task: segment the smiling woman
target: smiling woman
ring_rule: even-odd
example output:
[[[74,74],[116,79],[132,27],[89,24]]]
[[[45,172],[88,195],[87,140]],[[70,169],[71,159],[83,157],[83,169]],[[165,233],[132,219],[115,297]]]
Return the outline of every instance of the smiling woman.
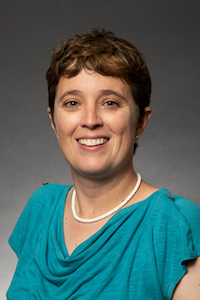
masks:
[[[104,30],[93,29],[87,34],[75,35],[73,39],[63,41],[60,46],[52,51],[52,61],[46,75],[48,84],[49,100],[48,112],[52,127],[57,137],[62,154],[70,166],[74,184],[73,186],[53,184],[46,185],[34,193],[21,215],[11,236],[9,242],[19,259],[18,266],[7,294],[8,300],[35,299],[57,300],[72,299],[139,299],[157,300],[166,299],[181,300],[186,299],[195,300],[200,298],[200,269],[199,265],[200,247],[200,208],[191,201],[171,194],[164,188],[159,189],[143,181],[140,174],[136,173],[132,162],[138,141],[146,127],[151,114],[150,104],[151,82],[148,70],[142,55],[134,45]]]
[[[70,165],[74,182],[79,173],[85,176],[92,176],[94,179],[97,174],[99,179],[106,176],[111,178],[116,172],[120,172],[121,176],[132,175],[131,181],[134,181],[135,177],[132,164],[133,149],[136,142],[136,135],[141,135],[145,127],[150,115],[150,108],[146,107],[142,123],[136,127],[138,122],[135,103],[129,85],[120,79],[109,76],[104,76],[98,73],[83,69],[79,74],[72,78],[62,77],[58,83],[54,106],[54,113],[53,117],[50,107],[48,110],[52,126],[57,136],[62,153]]]

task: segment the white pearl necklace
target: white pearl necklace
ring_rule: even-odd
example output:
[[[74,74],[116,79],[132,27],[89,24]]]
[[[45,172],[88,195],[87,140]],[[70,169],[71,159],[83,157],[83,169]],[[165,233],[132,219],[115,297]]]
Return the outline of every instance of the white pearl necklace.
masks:
[[[72,210],[73,216],[77,221],[85,223],[89,223],[96,222],[105,218],[111,215],[120,209],[126,204],[127,204],[130,199],[132,198],[139,188],[141,181],[141,176],[138,172],[137,174],[137,181],[135,186],[133,190],[126,199],[122,202],[116,207],[110,211],[98,217],[91,219],[84,219],[77,216],[75,209],[75,202],[76,190],[74,189],[72,196],[71,204],[71,208]]]

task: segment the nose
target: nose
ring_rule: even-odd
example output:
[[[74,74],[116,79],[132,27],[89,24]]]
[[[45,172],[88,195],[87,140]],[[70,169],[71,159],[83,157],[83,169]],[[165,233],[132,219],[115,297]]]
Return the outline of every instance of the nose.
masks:
[[[83,113],[81,121],[81,125],[82,127],[86,127],[90,129],[94,129],[103,125],[103,121],[101,116],[100,115],[99,109],[94,105],[87,105],[84,110]]]

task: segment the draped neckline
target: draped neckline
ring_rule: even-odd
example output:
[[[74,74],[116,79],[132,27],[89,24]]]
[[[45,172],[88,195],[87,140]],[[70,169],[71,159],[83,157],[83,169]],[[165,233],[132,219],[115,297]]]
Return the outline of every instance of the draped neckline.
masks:
[[[64,237],[64,213],[67,196],[69,192],[73,186],[68,186],[64,191],[61,197],[61,206],[59,218],[60,225],[61,231],[61,237],[60,235],[61,240],[60,240],[63,253],[65,257],[69,259],[74,257],[79,251],[82,248],[86,245],[93,239],[100,234],[108,227],[110,223],[112,224],[116,218],[118,219],[119,217],[127,211],[131,211],[135,209],[146,202],[151,201],[151,197],[152,199],[156,194],[160,194],[164,191],[168,191],[167,190],[166,188],[162,188],[156,191],[149,196],[145,199],[138,202],[134,203],[129,206],[123,208],[116,212],[103,226],[88,238],[76,247],[70,255],[69,252],[68,252]]]

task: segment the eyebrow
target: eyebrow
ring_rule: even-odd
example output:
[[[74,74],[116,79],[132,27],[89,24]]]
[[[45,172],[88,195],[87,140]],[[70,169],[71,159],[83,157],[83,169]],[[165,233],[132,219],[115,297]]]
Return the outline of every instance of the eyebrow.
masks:
[[[84,94],[80,91],[78,90],[72,90],[64,92],[60,98],[59,97],[58,103],[62,101],[63,99],[64,98],[69,95],[70,95],[74,96],[72,95],[76,96],[76,95],[80,96]]]
[[[121,94],[113,90],[107,89],[109,90],[101,90],[100,94],[100,98],[102,96],[104,96],[114,95],[120,98],[125,101],[127,101],[127,99]]]
[[[99,97],[107,96],[112,95],[118,96],[116,97],[123,99],[121,100],[127,101],[127,99],[121,94],[113,90],[109,89],[104,89],[106,90],[101,90],[99,94]],[[84,94],[79,90],[72,90],[64,92],[60,98],[59,97],[58,103],[62,101],[64,97],[72,95],[73,96],[81,96]]]

